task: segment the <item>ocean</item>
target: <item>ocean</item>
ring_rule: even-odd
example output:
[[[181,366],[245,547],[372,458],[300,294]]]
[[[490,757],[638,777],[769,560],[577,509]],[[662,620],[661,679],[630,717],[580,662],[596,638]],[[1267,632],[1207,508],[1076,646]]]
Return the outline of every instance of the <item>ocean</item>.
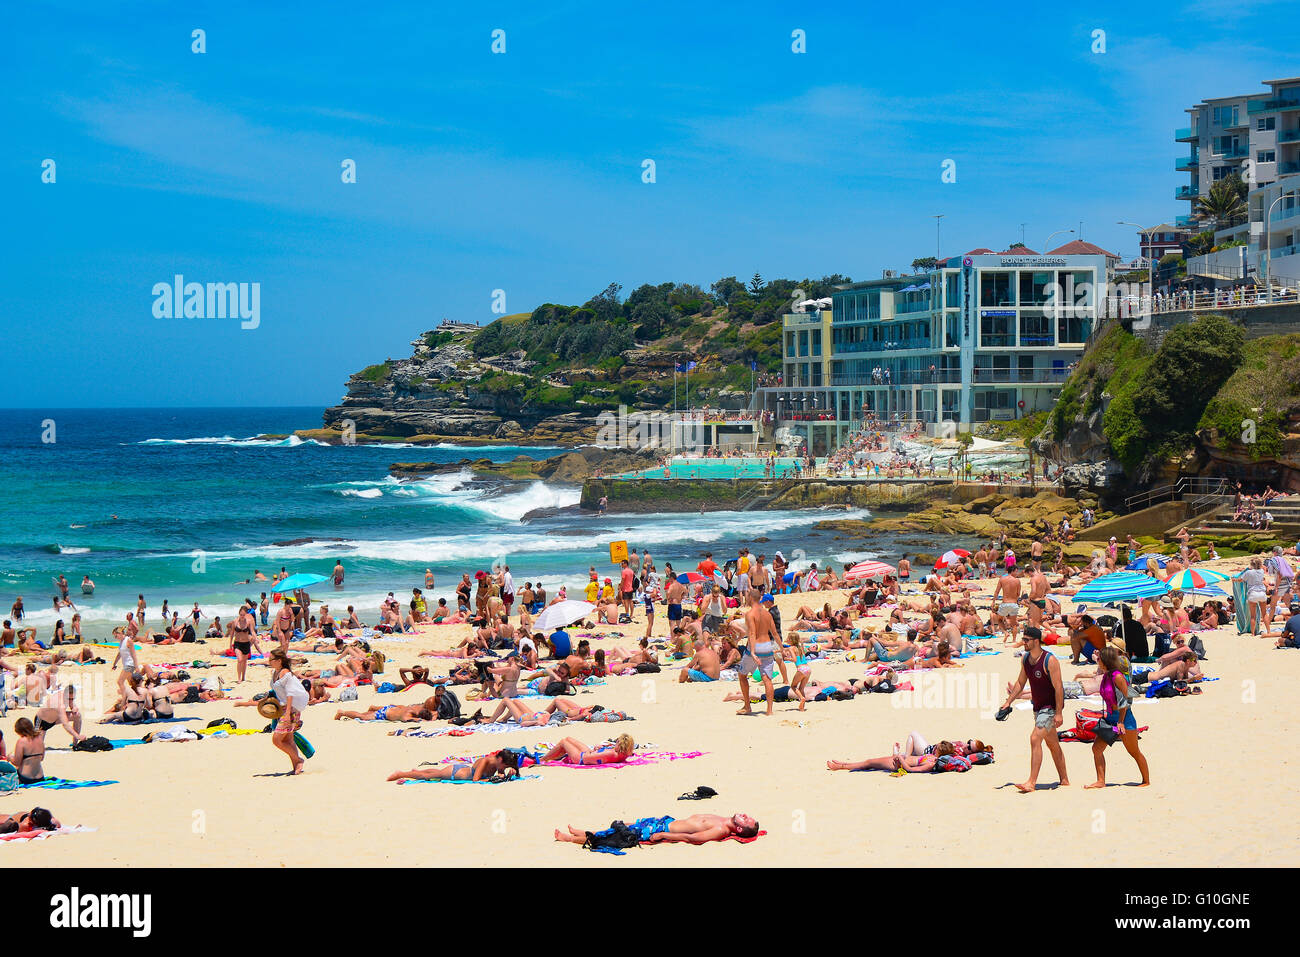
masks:
[[[569,486],[470,483],[468,472],[397,482],[386,471],[394,461],[508,460],[522,454],[539,458],[564,452],[554,447],[332,446],[302,440],[266,441],[253,436],[320,427],[322,408],[250,409],[2,410],[0,418],[6,453],[0,461],[0,605],[6,617],[14,597],[23,596],[28,622],[46,639],[56,618],[71,619],[71,611],[53,612],[54,577],[65,575],[88,637],[104,638],[144,594],[149,610],[145,625],[157,628],[163,599],[183,616],[196,601],[206,617],[230,614],[244,597],[256,598],[268,583],[239,584],[259,570],[329,574],[337,559],[346,567],[345,587],[317,586],[311,597],[337,612],[352,603],[365,620],[374,620],[379,600],[391,590],[405,600],[430,567],[437,578],[433,596],[451,598],[461,573],[508,563],[517,583],[541,580],[552,595],[560,584],[584,586],[589,566],[611,575],[608,543],[620,539],[680,569],[693,568],[706,548],[728,557],[760,535],[769,540],[755,547],[823,563],[898,556],[898,546],[889,539],[851,544],[810,528],[824,518],[868,517],[866,510],[590,516],[572,511],[523,521],[532,510],[577,505],[580,489]],[[80,595],[81,578],[88,573],[97,586],[92,598]]]

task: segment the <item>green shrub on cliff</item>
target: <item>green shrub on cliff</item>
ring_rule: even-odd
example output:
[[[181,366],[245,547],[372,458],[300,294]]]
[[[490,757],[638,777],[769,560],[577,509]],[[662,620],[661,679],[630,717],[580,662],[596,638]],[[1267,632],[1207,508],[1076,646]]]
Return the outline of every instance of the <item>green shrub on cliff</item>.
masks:
[[[1282,455],[1284,431],[1289,411],[1300,406],[1300,335],[1266,337],[1246,343],[1243,361],[1207,405],[1198,428],[1214,430],[1220,443],[1242,446],[1254,461]],[[1241,441],[1253,432],[1254,442]]]
[[[372,382],[377,382],[386,380],[391,373],[391,363],[387,361],[369,366],[359,372],[358,377],[364,380]]]

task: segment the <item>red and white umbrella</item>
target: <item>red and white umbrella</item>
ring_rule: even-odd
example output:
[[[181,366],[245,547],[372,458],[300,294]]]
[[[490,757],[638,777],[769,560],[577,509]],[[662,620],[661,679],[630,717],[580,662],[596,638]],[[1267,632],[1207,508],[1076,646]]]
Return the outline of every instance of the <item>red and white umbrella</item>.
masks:
[[[944,553],[935,563],[935,568],[945,568],[958,561],[959,558],[969,558],[971,553],[963,549],[953,549]]]
[[[845,573],[845,580],[879,577],[888,574],[895,574],[897,570],[895,567],[879,561],[869,560],[856,564]]]

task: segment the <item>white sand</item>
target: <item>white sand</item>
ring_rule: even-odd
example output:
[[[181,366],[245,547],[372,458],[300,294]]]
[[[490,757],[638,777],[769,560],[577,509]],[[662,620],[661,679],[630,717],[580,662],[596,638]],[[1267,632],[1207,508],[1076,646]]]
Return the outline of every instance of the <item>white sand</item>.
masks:
[[[138,745],[108,753],[49,752],[47,775],[118,779],[115,786],[68,791],[26,790],[4,796],[3,812],[47,806],[66,824],[93,826],[96,832],[0,847],[14,866],[203,865],[544,865],[616,867],[623,861],[663,867],[804,864],[855,865],[1291,865],[1297,854],[1291,733],[1300,654],[1230,630],[1204,633],[1209,681],[1199,697],[1135,703],[1154,784],[1136,789],[1136,767],[1119,745],[1108,751],[1110,788],[1085,792],[1094,775],[1089,745],[1065,743],[1071,787],[1021,795],[1011,785],[1027,778],[1030,711],[1018,709],[1002,724],[991,718],[1019,664],[1009,653],[966,660],[964,668],[929,674],[923,695],[863,695],[852,701],[777,705],[774,717],[738,717],[721,699],[736,683],[677,685],[675,665],[657,675],[614,678],[575,699],[628,710],[636,722],[522,729],[507,734],[425,739],[389,736],[396,727],[440,727],[332,721],[335,704],[310,707],[303,731],[318,749],[302,777],[265,776],[287,770],[288,761],[265,734],[178,744]],[[531,769],[541,779],[499,786],[387,783],[386,774],[424,761],[573,736],[593,745],[624,731],[663,750],[708,752],[698,759],[619,769]],[[754,843],[634,848],[624,860],[552,841],[556,827],[603,828],[614,818],[737,812],[754,814],[768,834]],[[885,755],[914,728],[930,739],[979,737],[997,748],[997,764],[940,775],[828,772],[825,761]],[[387,678],[425,647],[446,647],[463,635],[466,626],[431,627],[415,644],[378,643],[390,656]],[[254,710],[217,703],[177,707],[177,714],[236,718],[242,728],[260,726]],[[865,668],[860,661],[812,665],[815,679],[855,677]],[[368,687],[348,709],[423,699],[424,693],[378,695]],[[195,657],[195,645],[145,649],[146,662]],[[254,667],[238,694],[248,696],[267,687],[266,669]],[[720,794],[707,802],[679,802],[676,796],[706,783]],[[90,731],[116,738],[142,735],[146,729],[110,725]],[[638,623],[621,629],[630,648],[645,629],[638,606]],[[809,595],[780,598],[785,622]],[[54,728],[47,745],[65,747],[67,734]],[[1056,778],[1046,755],[1040,786]],[[445,673],[445,659],[419,659]],[[104,665],[75,671],[110,675]],[[1067,702],[1067,728],[1079,703]],[[970,700],[977,687],[987,700]]]

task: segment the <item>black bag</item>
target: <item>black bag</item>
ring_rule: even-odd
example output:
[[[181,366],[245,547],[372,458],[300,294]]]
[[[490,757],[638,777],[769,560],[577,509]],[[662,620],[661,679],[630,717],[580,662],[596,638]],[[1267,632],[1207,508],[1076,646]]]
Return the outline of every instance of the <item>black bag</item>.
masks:
[[[238,728],[236,721],[230,718],[221,718],[210,721],[206,726],[208,728],[216,728],[224,725],[234,729]]]
[[[106,737],[100,736],[91,736],[72,744],[72,751],[92,752],[109,751],[113,751],[113,745]]]
[[[437,718],[445,720],[450,720],[460,717],[461,713],[461,705],[456,695],[448,689],[444,689],[443,693],[438,702],[438,711]]]
[[[660,673],[661,669],[658,664],[650,662],[644,662],[637,665],[635,669],[637,673]]]
[[[562,695],[575,695],[576,691],[571,683],[555,680],[547,684],[544,692],[544,696],[551,697]]]
[[[601,848],[625,849],[638,846],[640,842],[638,834],[621,821],[614,821],[608,829],[596,832],[587,832],[583,847],[594,849]]]

